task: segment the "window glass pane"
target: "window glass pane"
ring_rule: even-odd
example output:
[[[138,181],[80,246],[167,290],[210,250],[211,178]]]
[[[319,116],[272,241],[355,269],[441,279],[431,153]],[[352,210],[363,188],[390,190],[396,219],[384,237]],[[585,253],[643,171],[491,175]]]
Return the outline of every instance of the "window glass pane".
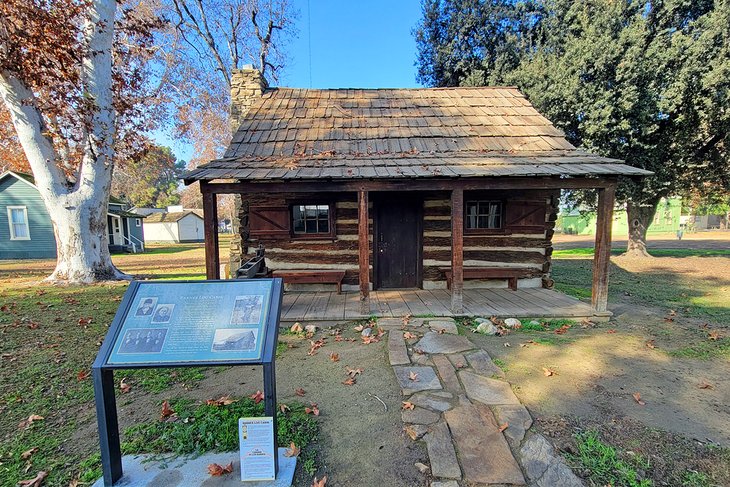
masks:
[[[329,233],[329,220],[327,219],[320,219],[318,222],[318,232],[321,233]]]
[[[329,210],[327,206],[319,206],[318,209],[318,215],[319,219],[328,219],[329,217]]]
[[[316,220],[311,220],[307,219],[305,223],[305,232],[308,233],[317,233],[317,224]]]
[[[489,228],[487,225],[487,217],[483,216],[479,216],[478,219],[478,224],[477,228],[483,229],[485,228]]]
[[[25,213],[23,209],[11,209],[11,214],[12,222],[18,224],[24,224],[25,222]]]
[[[302,219],[294,219],[293,224],[294,232],[299,233],[303,233],[305,229],[304,224],[304,220]]]
[[[467,201],[465,205],[465,229],[497,229],[501,228],[501,202],[495,201],[480,200],[478,201]]]

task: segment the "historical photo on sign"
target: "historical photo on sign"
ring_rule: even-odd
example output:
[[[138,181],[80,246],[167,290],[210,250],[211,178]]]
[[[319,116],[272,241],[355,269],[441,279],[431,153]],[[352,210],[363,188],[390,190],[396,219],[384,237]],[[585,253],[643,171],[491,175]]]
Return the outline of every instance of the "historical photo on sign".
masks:
[[[215,332],[212,348],[212,352],[238,351],[250,351],[255,349],[257,340],[258,330],[254,329],[218,329]]]
[[[124,354],[153,353],[159,353],[162,349],[168,329],[166,328],[141,328],[128,330],[123,339],[119,349],[117,353]]]
[[[137,317],[151,316],[155,308],[158,298],[156,297],[152,297],[148,298],[144,298],[140,303],[134,315]]]
[[[173,310],[175,306],[174,304],[159,304],[155,310],[154,314],[151,321],[154,325],[155,324],[169,323],[172,315]]]
[[[234,325],[253,324],[258,324],[262,313],[263,295],[250,295],[246,296],[237,296],[234,305],[231,317],[230,324]]]

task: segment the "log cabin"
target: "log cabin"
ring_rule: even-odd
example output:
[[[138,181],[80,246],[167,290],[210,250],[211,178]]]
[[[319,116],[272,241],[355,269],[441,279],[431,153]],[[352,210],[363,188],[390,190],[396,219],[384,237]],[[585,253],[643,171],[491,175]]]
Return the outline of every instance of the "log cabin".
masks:
[[[362,314],[370,312],[369,294],[372,289],[449,289],[453,313],[461,311],[464,287],[552,288],[551,269],[552,240],[561,189],[595,189],[599,199],[592,304],[597,314],[606,311],[611,216],[618,177],[640,177],[650,173],[619,161],[579,150],[514,87],[386,89],[305,89],[270,87],[259,71],[250,67],[233,71],[231,100],[232,140],[224,155],[185,174],[185,184],[200,182],[205,212],[207,278],[219,278],[216,202],[217,194],[236,194],[238,219],[231,249],[231,272],[263,245],[268,267],[289,282],[288,288],[320,290],[332,285],[359,292]]]

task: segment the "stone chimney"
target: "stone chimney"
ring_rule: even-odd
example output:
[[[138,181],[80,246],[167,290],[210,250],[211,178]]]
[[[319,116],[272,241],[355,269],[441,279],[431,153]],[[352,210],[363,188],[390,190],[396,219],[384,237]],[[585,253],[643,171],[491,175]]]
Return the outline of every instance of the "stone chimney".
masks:
[[[250,65],[244,65],[242,69],[234,69],[231,73],[231,94],[230,121],[232,134],[236,132],[243,118],[256,99],[260,97],[265,92],[268,87],[268,82],[259,70]]]

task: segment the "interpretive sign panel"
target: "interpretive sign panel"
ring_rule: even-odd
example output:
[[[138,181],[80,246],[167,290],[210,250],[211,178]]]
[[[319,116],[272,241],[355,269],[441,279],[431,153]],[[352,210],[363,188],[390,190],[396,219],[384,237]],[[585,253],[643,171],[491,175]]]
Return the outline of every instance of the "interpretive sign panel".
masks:
[[[138,282],[127,311],[122,319],[106,362],[110,366],[120,366],[141,364],[154,365],[176,364],[188,362],[204,362],[208,363],[238,361],[261,362],[271,303],[272,279],[243,280],[188,282]]]
[[[273,473],[266,479],[273,479],[278,467],[276,451],[276,407],[275,354],[284,284],[280,278],[268,279],[187,281],[132,281],[124,296],[92,368],[101,451],[104,486],[112,486],[123,476],[115,394],[114,369],[170,367],[241,365],[263,365],[264,411],[270,424],[267,435],[257,440],[272,446],[260,450],[273,459]],[[254,454],[248,470],[269,475],[270,471],[253,462]]]
[[[278,452],[274,443],[273,424],[273,417],[261,417],[257,418],[239,418],[239,427],[241,481],[252,481],[271,480],[275,479],[275,458]]]

